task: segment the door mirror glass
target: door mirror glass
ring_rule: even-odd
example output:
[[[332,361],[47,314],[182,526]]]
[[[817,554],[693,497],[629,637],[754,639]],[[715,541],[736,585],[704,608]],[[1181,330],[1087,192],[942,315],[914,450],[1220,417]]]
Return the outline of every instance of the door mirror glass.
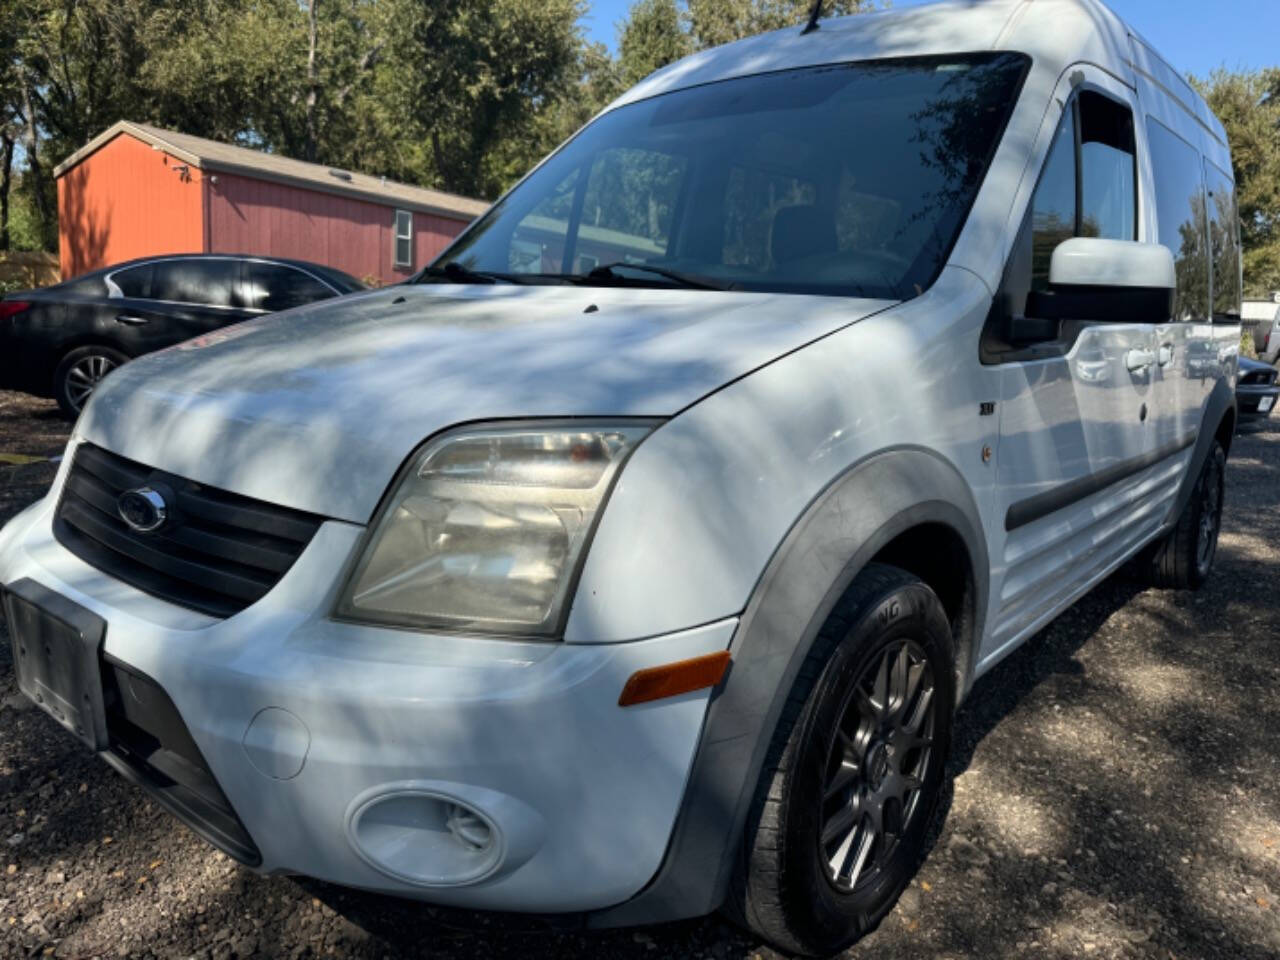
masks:
[[[1161,244],[1091,238],[1073,238],[1058,245],[1052,253],[1048,291],[1032,291],[1028,298],[1027,316],[1043,320],[1156,324],[1170,322],[1177,281],[1172,253]]]

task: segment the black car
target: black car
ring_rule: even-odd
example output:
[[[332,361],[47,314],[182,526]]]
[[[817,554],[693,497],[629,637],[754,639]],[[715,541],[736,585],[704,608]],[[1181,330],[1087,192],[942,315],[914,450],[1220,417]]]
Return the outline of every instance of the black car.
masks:
[[[1268,417],[1276,405],[1280,392],[1277,380],[1280,373],[1277,368],[1267,363],[1241,356],[1238,359],[1238,378],[1236,390],[1238,410],[1241,417]]]
[[[249,256],[215,255],[171,255],[129,261],[46,288],[11,294],[0,300],[0,387],[55,398],[68,417],[77,415],[98,381],[114,368],[134,357],[243,320],[363,289],[362,283],[337,270],[301,261]]]

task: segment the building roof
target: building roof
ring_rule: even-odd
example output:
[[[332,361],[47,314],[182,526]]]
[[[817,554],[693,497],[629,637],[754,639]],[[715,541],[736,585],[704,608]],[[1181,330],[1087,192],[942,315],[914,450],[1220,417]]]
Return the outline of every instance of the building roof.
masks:
[[[232,173],[375,202],[469,221],[488,209],[489,203],[441,191],[409,185],[373,176],[329,167],[129,121],[118,121],[55,167],[55,176],[61,176],[118,136],[127,134],[204,171]]]

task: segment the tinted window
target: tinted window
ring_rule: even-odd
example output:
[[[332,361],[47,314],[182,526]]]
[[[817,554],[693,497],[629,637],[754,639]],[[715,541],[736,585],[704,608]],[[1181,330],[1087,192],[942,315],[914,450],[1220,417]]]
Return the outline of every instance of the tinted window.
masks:
[[[1122,104],[1088,90],[1074,100],[1062,117],[1032,201],[1031,221],[1032,241],[1032,290],[1047,289],[1052,252],[1062,241],[1076,236],[1136,240],[1136,158],[1131,111]]]
[[[1238,320],[1241,312],[1241,263],[1239,253],[1239,227],[1234,185],[1232,179],[1207,161],[1205,169],[1208,189],[1209,209],[1210,249],[1212,265],[1213,318]]]
[[[1076,235],[1076,165],[1073,109],[1067,109],[1057,132],[1032,202],[1032,289],[1047,290],[1051,256],[1054,249],[1063,241]]]
[[[109,275],[110,282],[119,292],[119,296],[130,298],[138,298],[145,299],[149,297],[152,283],[153,267],[152,263],[121,270]]]
[[[1097,93],[1086,91],[1077,100],[1080,135],[1081,199],[1081,222],[1078,226],[1078,235],[1111,239],[1136,240],[1136,167],[1132,112],[1121,104]]]
[[[440,260],[487,272],[586,273],[597,260],[630,258],[744,289],[894,297],[914,297],[936,277],[967,215],[1014,101],[1028,60],[1019,54],[999,53],[848,64],[774,72],[696,86],[645,99],[605,113],[583,130],[484,216]]]
[[[1184,321],[1205,321],[1209,315],[1209,259],[1207,245],[1206,204],[1201,159],[1196,149],[1157,121],[1149,117],[1147,125],[1154,171],[1159,242],[1169,248],[1175,257],[1177,280],[1175,318]]]
[[[245,306],[254,309],[261,309],[273,312],[289,309],[333,296],[333,292],[326,286],[304,272],[284,265],[249,261],[246,265]]]
[[[188,259],[164,261],[155,264],[151,295],[151,299],[183,303],[202,304],[216,306],[231,306],[240,268],[240,261],[224,259],[199,260]]]

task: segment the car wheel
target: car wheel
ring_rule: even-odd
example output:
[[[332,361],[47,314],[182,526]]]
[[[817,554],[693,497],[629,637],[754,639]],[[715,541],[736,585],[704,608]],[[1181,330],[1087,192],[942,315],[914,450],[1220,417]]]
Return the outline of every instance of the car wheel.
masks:
[[[776,946],[793,954],[826,955],[839,951],[872,930],[893,906],[918,864],[943,781],[954,703],[954,658],[950,626],[938,597],[919,579],[897,568],[873,563],[855,581],[823,627],[799,675],[772,742],[750,816],[729,905],[733,917]]]
[[[1189,500],[1172,531],[1148,550],[1146,568],[1148,581],[1154,586],[1171,589],[1198,589],[1207,579],[1215,559],[1220,532],[1224,497],[1226,456],[1221,444],[1215,440],[1206,458]]]
[[[70,419],[76,418],[99,382],[113,370],[128,361],[128,356],[114,349],[97,344],[74,349],[64,356],[56,368],[54,376],[54,395],[64,415]]]

